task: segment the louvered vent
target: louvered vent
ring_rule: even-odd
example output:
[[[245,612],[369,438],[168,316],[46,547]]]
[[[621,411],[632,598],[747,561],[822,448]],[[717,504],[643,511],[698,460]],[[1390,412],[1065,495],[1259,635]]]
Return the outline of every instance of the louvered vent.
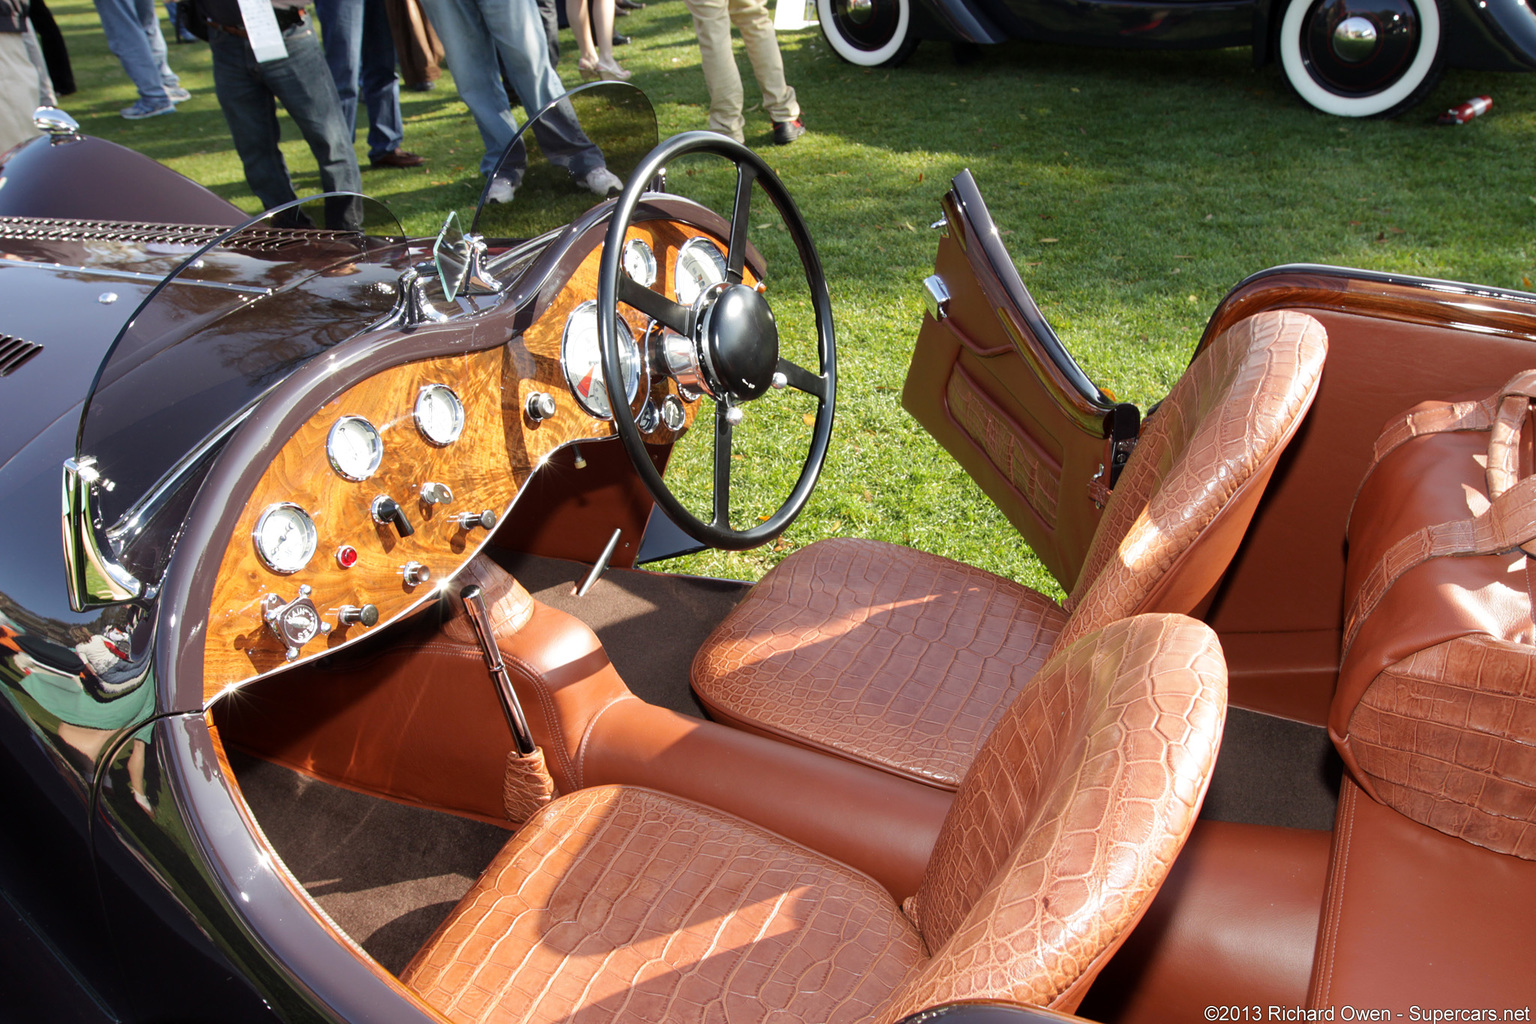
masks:
[[[42,350],[42,346],[15,337],[0,335],[0,378],[9,375]]]

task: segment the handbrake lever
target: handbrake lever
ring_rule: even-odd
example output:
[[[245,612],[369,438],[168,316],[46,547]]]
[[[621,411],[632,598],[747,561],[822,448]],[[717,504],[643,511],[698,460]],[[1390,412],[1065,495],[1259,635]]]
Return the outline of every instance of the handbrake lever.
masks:
[[[534,753],[537,748],[500,653],[480,586],[472,584],[463,588],[460,594],[473,631],[479,643],[490,676],[496,687],[519,754],[525,756]]]

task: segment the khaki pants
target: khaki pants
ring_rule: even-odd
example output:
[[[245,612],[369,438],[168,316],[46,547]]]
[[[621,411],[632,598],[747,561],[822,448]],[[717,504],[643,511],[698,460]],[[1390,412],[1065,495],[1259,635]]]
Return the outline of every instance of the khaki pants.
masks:
[[[0,32],[0,153],[19,143],[40,134],[31,122],[40,97],[40,80],[38,72],[29,55],[25,38],[20,33]]]
[[[710,98],[709,128],[743,142],[743,86],[732,48],[730,31],[733,24],[740,33],[755,77],[763,93],[763,107],[774,122],[795,120],[801,114],[795,92],[785,81],[782,59],[772,19],[764,0],[684,0],[693,17],[700,48],[703,69]]]

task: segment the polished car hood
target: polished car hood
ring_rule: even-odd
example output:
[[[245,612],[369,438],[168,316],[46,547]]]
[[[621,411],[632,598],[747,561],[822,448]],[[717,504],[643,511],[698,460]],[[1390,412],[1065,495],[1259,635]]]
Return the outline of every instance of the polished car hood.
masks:
[[[78,407],[87,396],[97,369],[127,320],[160,281],[198,247],[197,242],[214,239],[224,229],[214,227],[154,235],[146,226],[80,221],[61,221],[0,216],[0,466],[9,460],[57,418]]]

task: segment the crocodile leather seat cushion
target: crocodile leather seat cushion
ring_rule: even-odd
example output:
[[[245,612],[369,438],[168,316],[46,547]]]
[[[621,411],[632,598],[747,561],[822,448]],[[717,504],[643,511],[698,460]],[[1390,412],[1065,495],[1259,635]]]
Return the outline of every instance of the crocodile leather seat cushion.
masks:
[[[901,908],[869,877],[771,832],[701,805],[645,789],[600,786],[562,797],[534,816],[515,836],[403,973],[402,980],[453,1022],[550,1021],[893,1021],[942,1001],[992,998],[1070,1010],[1149,904],[1194,823],[1214,761],[1225,713],[1225,668],[1215,636],[1206,626],[1175,614],[1125,619],[1064,649],[1001,719],[956,796],[917,895]]]
[[[841,539],[810,544],[771,570],[706,640],[692,666],[692,687],[712,716],[723,722],[872,765],[942,788],[955,788],[996,721],[1055,648],[1118,619],[1150,611],[1190,612],[1208,595],[1230,563],[1273,468],[1317,393],[1328,342],[1322,326],[1305,314],[1288,311],[1257,314],[1234,325],[1207,345],[1153,415],[1111,496],[1075,587],[1064,605],[990,573],[896,545]]]

